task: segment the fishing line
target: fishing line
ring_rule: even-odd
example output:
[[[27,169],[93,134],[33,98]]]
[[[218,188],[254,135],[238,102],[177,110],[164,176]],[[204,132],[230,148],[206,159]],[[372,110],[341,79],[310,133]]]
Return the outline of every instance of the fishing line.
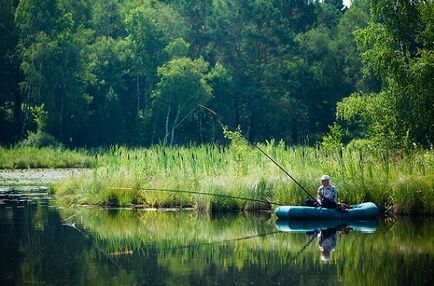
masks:
[[[287,172],[283,167],[279,164],[269,155],[258,146],[259,145],[254,144],[253,146],[254,146],[268,158],[276,165],[290,178],[305,192],[308,196],[319,204],[319,203],[316,198],[313,197],[304,187]]]
[[[180,124],[192,114],[200,105],[196,105],[190,112],[171,129],[172,130],[168,132],[165,136],[162,141],[164,142],[166,139]]]
[[[292,257],[290,261],[292,261],[296,259],[300,254],[304,252],[304,250],[313,242],[316,237],[316,235],[312,235],[312,236],[308,242]]]
[[[227,198],[237,199],[251,201],[268,204],[282,206],[285,204],[265,200],[250,198],[220,194],[204,192],[192,191],[183,190],[175,189],[171,189],[149,188],[139,188],[139,190],[144,191],[157,191],[161,192],[180,193],[184,193],[202,195],[206,195],[218,197]],[[109,189],[116,189],[121,190],[126,189],[131,190],[134,188],[128,187],[109,187]]]
[[[185,193],[194,194],[209,195],[219,197],[239,199],[252,201],[271,204],[276,205],[283,206],[283,204],[274,202],[256,199],[241,197],[227,195],[202,192],[188,191],[182,190],[166,189],[146,188],[142,188],[142,190],[153,191],[169,192],[178,193]],[[172,133],[181,123],[193,113],[196,109],[200,107],[205,110],[212,114],[219,123],[224,130],[224,123],[220,120],[220,116],[214,111],[210,108],[202,104],[198,104],[173,127],[171,131],[167,133],[163,139],[164,142],[168,135]],[[280,169],[292,180],[306,193],[309,197],[320,205],[317,199],[313,196],[294,178],[278,163],[269,155],[264,151],[256,144],[251,144],[259,150],[263,154],[269,159]],[[116,189],[133,189],[131,188],[113,188]],[[243,136],[247,142],[249,141]]]
[[[264,151],[256,144],[250,144],[255,147],[278,167],[291,179],[302,189],[305,193],[319,205],[321,205],[315,197],[313,196],[294,178],[279,164],[269,155]],[[206,110],[215,116],[215,117],[221,126],[224,129],[224,125],[220,119],[218,114],[214,111],[208,107],[200,104],[198,106]],[[244,136],[244,138],[248,143],[248,141]]]

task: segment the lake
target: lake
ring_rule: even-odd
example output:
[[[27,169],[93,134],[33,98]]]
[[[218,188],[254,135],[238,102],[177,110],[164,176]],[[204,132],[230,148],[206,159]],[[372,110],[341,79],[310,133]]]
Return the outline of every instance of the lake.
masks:
[[[0,264],[1,270],[0,285],[19,285],[36,284],[61,285],[302,285],[430,285],[434,279],[434,219],[400,219],[396,222],[385,220],[357,222],[321,222],[279,221],[271,214],[226,214],[214,215],[200,214],[190,211],[176,211],[112,210],[84,207],[68,208],[56,205],[44,189],[31,190],[24,188],[19,191],[8,189],[0,190]]]

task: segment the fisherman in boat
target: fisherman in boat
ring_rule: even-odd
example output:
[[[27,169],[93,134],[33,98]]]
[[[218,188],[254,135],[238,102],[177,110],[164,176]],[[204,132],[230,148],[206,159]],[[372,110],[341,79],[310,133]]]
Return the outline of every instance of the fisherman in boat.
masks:
[[[318,207],[318,202],[322,208],[331,208],[333,209],[338,207],[337,199],[338,193],[336,187],[330,184],[330,177],[327,175],[323,175],[321,178],[321,185],[318,189],[317,194],[317,201],[310,199],[307,200],[306,203],[307,206]]]
[[[327,175],[323,175],[321,178],[321,185],[318,189],[317,194],[317,201],[320,202],[321,206],[325,208],[335,208],[338,206],[337,201],[337,195],[338,193],[336,187],[330,184],[330,177]]]

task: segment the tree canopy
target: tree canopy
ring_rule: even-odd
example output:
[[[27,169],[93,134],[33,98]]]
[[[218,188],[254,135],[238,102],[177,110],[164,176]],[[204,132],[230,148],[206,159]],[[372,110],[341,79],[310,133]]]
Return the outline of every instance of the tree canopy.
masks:
[[[214,116],[197,107],[201,103],[216,112],[230,130],[239,126],[249,140],[256,141],[283,139],[289,144],[313,144],[320,141],[329,130],[342,130],[339,140],[368,139],[380,146],[397,147],[412,143],[428,146],[434,141],[434,51],[434,5],[432,1],[376,0],[353,0],[351,7],[344,7],[342,1],[206,0],[189,1],[181,0],[0,0],[0,143],[7,144],[15,143],[38,129],[32,110],[41,110],[45,115],[44,130],[66,146],[149,145],[161,142],[172,144],[223,142],[224,136]]]

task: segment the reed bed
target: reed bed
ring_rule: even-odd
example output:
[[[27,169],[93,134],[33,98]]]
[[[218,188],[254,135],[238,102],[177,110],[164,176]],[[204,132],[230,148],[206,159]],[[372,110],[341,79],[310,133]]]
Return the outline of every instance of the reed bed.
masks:
[[[147,149],[128,149],[121,147],[113,147],[105,156],[104,162],[97,165],[94,170],[86,175],[69,179],[51,187],[59,199],[69,204],[80,204],[122,206],[134,206],[164,208],[171,207],[193,207],[202,211],[239,210],[265,207],[245,200],[179,193],[170,193],[145,190],[149,188],[168,189],[194,191],[265,200],[285,204],[302,204],[307,196],[275,165],[255,148],[250,146],[229,146],[204,145],[188,147],[170,147],[157,146]],[[339,190],[339,199],[353,204],[371,200],[382,208],[401,213],[433,213],[434,199],[434,150],[414,150],[410,152],[388,151],[365,151],[348,148],[331,152],[311,147],[288,147],[281,143],[269,142],[260,146],[278,162],[314,196],[319,183],[319,177],[323,174],[329,174],[332,178],[332,182]]]
[[[54,148],[46,147],[42,148],[30,147],[19,147],[5,148],[0,146],[0,169],[19,169],[42,168],[90,168],[96,166],[96,160],[94,155],[84,150],[70,150],[63,148]]]

